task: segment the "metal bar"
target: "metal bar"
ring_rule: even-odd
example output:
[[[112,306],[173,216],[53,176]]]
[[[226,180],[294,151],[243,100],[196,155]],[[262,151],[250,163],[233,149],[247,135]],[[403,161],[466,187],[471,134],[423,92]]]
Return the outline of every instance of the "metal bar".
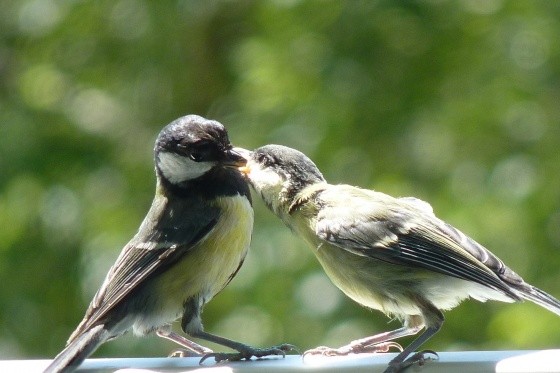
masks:
[[[305,372],[319,372],[323,373],[346,372],[382,372],[395,353],[365,354],[342,357],[306,357],[305,362],[299,355],[289,355],[284,358],[270,358],[245,362],[236,362],[214,365],[209,362],[203,366],[199,365],[199,358],[129,358],[107,359],[88,359],[78,368],[77,372],[84,373],[103,372],[136,373],[163,372],[242,373],[264,372],[268,373]],[[411,367],[408,371],[425,373],[440,372],[490,372],[509,373],[532,372],[560,372],[560,349],[533,351],[482,351],[460,352],[440,352],[438,361],[427,361],[424,365]],[[50,360],[0,360],[0,372],[14,373],[41,372],[48,364]]]

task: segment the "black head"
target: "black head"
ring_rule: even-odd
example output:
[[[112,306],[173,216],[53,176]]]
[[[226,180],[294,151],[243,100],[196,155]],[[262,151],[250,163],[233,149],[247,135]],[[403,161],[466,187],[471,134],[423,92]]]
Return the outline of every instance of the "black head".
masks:
[[[199,178],[216,167],[239,167],[246,163],[245,159],[232,150],[225,127],[217,121],[209,120],[196,115],[187,115],[176,120],[164,127],[158,136],[155,146],[155,160],[158,176],[173,184],[178,185]]]

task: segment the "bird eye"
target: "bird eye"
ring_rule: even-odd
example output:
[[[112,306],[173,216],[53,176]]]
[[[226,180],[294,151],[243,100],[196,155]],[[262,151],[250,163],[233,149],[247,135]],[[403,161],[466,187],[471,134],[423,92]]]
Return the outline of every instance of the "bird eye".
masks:
[[[189,155],[189,158],[196,162],[199,162],[203,160],[203,154],[200,152],[196,150],[192,151],[191,151]]]
[[[210,161],[217,157],[215,153],[217,152],[214,144],[205,141],[202,141],[192,144],[188,147],[187,154],[190,159],[196,162]]]
[[[268,155],[264,153],[261,153],[257,155],[257,161],[267,167],[271,165],[273,162],[273,158]]]

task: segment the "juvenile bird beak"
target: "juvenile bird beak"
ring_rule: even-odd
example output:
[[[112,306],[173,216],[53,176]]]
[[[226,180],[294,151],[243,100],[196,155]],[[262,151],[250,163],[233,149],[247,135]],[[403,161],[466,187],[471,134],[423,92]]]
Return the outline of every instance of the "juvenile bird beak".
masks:
[[[250,174],[250,168],[247,164],[247,163],[251,158],[251,156],[252,152],[248,150],[243,148],[236,147],[232,149],[239,155],[244,158],[245,162],[246,163],[238,167],[238,170],[242,173],[246,175]]]
[[[232,150],[242,157],[246,160],[248,161],[251,159],[252,151],[239,147],[234,147]]]
[[[222,162],[223,166],[236,167],[241,167],[246,165],[247,161],[247,159],[238,152],[237,149],[242,149],[240,148],[235,148],[233,149],[227,150],[225,153],[225,158]]]
[[[249,175],[249,174],[251,170],[249,169],[251,168],[246,165],[245,166],[239,167],[238,170],[245,175]]]

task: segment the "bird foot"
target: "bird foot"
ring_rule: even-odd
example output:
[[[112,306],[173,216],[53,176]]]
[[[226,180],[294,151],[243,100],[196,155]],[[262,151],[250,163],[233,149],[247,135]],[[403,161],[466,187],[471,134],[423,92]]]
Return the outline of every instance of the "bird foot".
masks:
[[[240,351],[232,353],[227,353],[215,352],[209,353],[204,355],[198,364],[202,365],[204,361],[210,358],[214,358],[215,363],[219,363],[225,361],[232,361],[249,360],[253,357],[257,358],[257,359],[268,356],[280,356],[285,357],[286,352],[294,351],[298,351],[294,345],[288,344],[283,344],[265,349],[255,348],[249,347]]]
[[[432,350],[424,350],[415,353],[405,360],[401,362],[389,363],[389,367],[383,373],[397,373],[411,366],[416,364],[420,366],[424,365],[428,361],[434,361],[439,358],[438,354]],[[434,355],[434,357],[426,356],[428,355]]]
[[[324,346],[321,346],[304,352],[303,357],[316,355],[327,356],[345,356],[350,354],[371,353],[385,352],[389,352],[391,348],[395,348],[400,351],[404,351],[401,345],[395,342],[383,342],[378,344],[366,345],[356,344],[354,345],[350,344],[346,346],[341,347],[337,349]]]
[[[168,357],[175,358],[193,357],[202,356],[202,354],[186,349],[179,349],[172,350],[168,356]],[[208,352],[211,353],[213,352]]]

